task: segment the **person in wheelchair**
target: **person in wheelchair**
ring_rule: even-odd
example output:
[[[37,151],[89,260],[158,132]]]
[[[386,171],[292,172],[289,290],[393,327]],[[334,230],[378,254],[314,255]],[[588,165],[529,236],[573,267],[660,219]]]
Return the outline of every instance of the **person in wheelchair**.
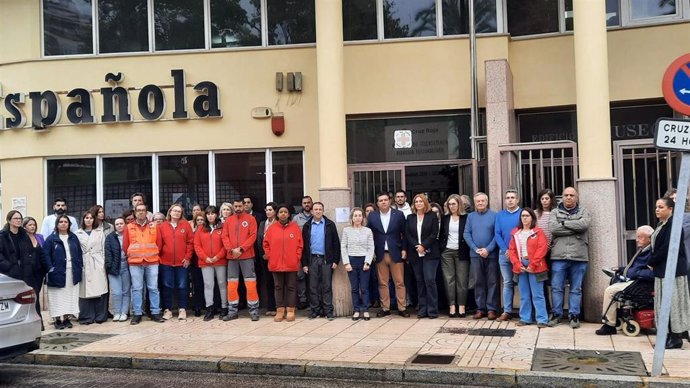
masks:
[[[651,226],[647,225],[643,225],[636,230],[636,239],[637,251],[625,267],[615,267],[608,271],[603,271],[612,276],[612,284],[605,289],[603,301],[602,318],[603,326],[594,332],[598,335],[612,335],[617,333],[616,326],[618,305],[617,301],[612,303],[615,294],[623,290],[629,286],[636,280],[647,280],[653,283],[654,279],[653,271],[647,265],[651,255],[651,236],[655,230]]]

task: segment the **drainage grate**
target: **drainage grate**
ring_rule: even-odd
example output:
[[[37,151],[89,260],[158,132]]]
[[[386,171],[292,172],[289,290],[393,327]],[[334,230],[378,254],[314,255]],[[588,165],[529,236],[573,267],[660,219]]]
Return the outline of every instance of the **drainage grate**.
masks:
[[[534,351],[532,362],[532,371],[542,371],[620,375],[647,376],[647,372],[646,367],[639,352],[613,351],[579,350],[555,349],[538,349]]]
[[[517,331],[514,329],[494,329],[486,328],[476,329],[445,327],[443,327],[438,330],[438,333],[463,334],[467,334],[473,336],[505,337],[513,337]]]
[[[454,361],[455,357],[454,355],[443,355],[423,354],[419,354],[410,362],[413,364],[426,364],[445,365],[450,364]]]
[[[40,350],[68,351],[81,346],[114,336],[113,335],[106,334],[82,333],[76,332],[55,332],[41,337]]]

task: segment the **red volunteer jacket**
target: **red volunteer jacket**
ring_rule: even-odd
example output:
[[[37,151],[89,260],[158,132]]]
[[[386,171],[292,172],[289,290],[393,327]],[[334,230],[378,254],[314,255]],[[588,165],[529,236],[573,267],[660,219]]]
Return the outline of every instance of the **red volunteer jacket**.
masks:
[[[217,228],[210,232],[205,230],[203,226],[198,227],[194,237],[194,248],[198,258],[198,265],[200,268],[208,266],[223,266],[227,265],[226,252],[222,240],[222,227]],[[215,257],[219,259],[216,262],[212,264],[205,262],[208,257]]]
[[[162,242],[160,264],[169,266],[178,267],[183,266],[183,260],[191,261],[193,250],[194,235],[189,223],[184,220],[180,220],[175,229],[168,220],[159,226],[159,232],[161,235]]]
[[[256,219],[251,215],[244,212],[240,214],[235,214],[227,218],[223,225],[222,236],[223,244],[226,251],[226,256],[228,260],[233,260],[232,254],[231,250],[240,247],[243,253],[236,259],[246,259],[255,257],[254,245],[257,237],[257,226]]]
[[[271,272],[295,272],[299,270],[303,248],[302,232],[298,225],[294,222],[290,221],[287,225],[283,225],[278,222],[274,222],[268,229],[265,234],[263,242],[263,247],[265,255],[268,260],[268,267]]]

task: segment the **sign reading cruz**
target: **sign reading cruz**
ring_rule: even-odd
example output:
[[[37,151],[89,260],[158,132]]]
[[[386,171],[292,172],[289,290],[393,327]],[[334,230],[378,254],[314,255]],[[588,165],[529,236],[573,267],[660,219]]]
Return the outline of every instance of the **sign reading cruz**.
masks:
[[[655,125],[655,131],[654,144],[657,148],[682,151],[690,151],[690,120],[686,120],[667,118],[660,118]]]
[[[82,88],[75,88],[65,94],[71,100],[66,109],[67,120],[73,125],[86,125],[96,123],[92,92],[100,93],[103,100],[103,107],[100,123],[132,122],[130,103],[130,91],[138,90],[137,105],[140,115],[147,121],[161,120],[166,111],[166,100],[161,86],[150,84],[139,88],[125,88],[121,86],[105,87],[92,91]],[[28,96],[31,101],[31,126],[38,131],[60,124],[62,112],[60,95],[54,91],[47,90],[42,92],[36,91],[29,92]],[[201,118],[210,118],[223,117],[219,106],[219,89],[215,83],[203,80],[192,87],[198,94],[193,102],[194,113]],[[26,94],[17,92],[4,95],[0,83],[0,101],[10,117],[4,118],[0,113],[0,129],[25,128],[27,119],[24,108]],[[189,117],[186,104],[186,87],[184,71],[180,69],[173,69],[170,74],[173,79],[173,93],[174,110],[171,119],[185,119]],[[124,77],[120,73],[116,76],[109,72],[105,78],[107,82],[120,83]]]

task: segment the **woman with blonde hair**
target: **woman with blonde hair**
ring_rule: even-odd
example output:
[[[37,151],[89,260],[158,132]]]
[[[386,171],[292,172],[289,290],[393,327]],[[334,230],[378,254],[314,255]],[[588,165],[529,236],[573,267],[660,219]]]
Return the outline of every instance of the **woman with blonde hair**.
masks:
[[[172,318],[173,291],[178,291],[178,319],[183,320],[187,319],[186,310],[188,306],[189,288],[189,268],[194,248],[194,234],[189,224],[183,217],[184,211],[181,204],[175,203],[169,208],[166,221],[158,227],[162,243],[160,258],[159,275],[162,283],[161,294],[162,306],[164,310],[163,319],[167,320]]]
[[[405,233],[406,242],[408,249],[408,258],[413,269],[417,285],[418,299],[417,317],[434,319],[438,317],[438,294],[436,280],[436,275],[440,258],[439,246],[437,238],[439,230],[439,223],[437,217],[433,211],[425,194],[416,194],[412,202],[413,212],[407,218]]]
[[[366,228],[366,220],[363,209],[356,207],[350,212],[350,226],[344,228],[341,240],[341,255],[342,261],[345,266],[351,284],[353,307],[354,312],[352,318],[355,321],[361,318],[368,321],[370,317],[368,310],[369,304],[369,283],[370,269],[374,253],[374,247],[373,234],[370,228]]]
[[[224,223],[227,218],[233,215],[234,211],[233,205],[229,202],[225,202],[221,204],[219,208],[220,212],[220,221]]]
[[[441,265],[446,293],[448,298],[450,318],[466,317],[465,307],[467,299],[467,292],[469,285],[470,249],[463,236],[467,215],[461,196],[457,194],[453,194],[448,197],[447,202],[449,213],[442,218],[439,236],[439,245],[441,252]]]

